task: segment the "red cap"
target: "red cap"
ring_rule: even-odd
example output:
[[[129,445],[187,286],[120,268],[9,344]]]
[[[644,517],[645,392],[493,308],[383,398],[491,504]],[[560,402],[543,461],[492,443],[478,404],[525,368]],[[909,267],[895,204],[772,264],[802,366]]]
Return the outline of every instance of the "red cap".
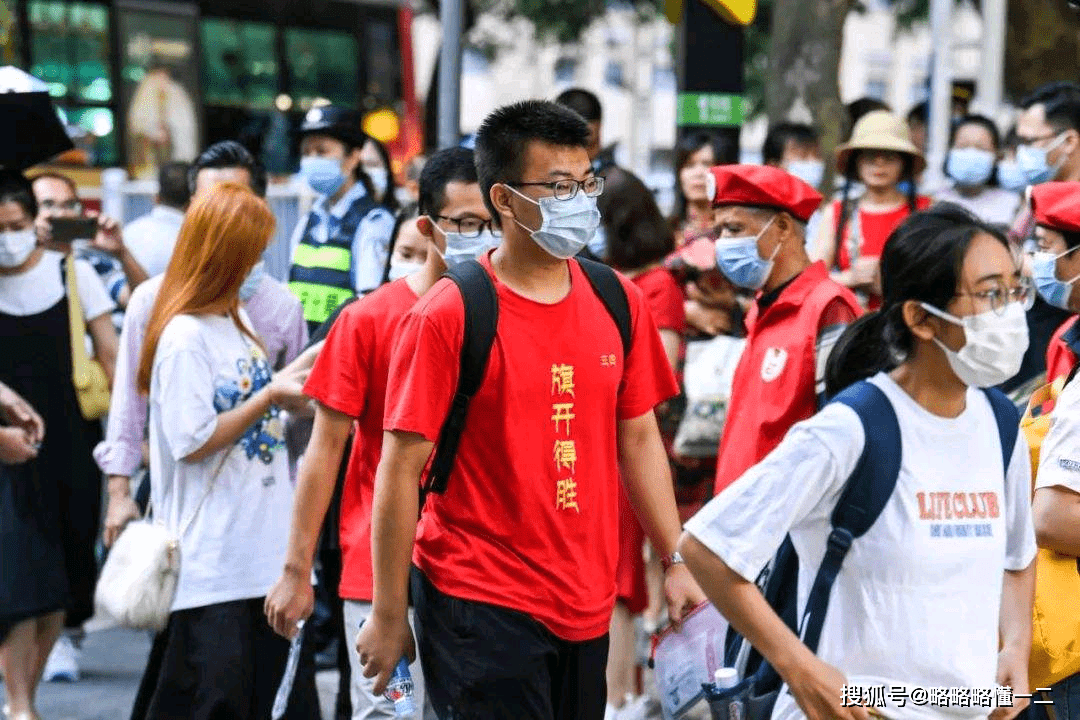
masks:
[[[1031,191],[1031,207],[1036,223],[1058,231],[1073,232],[1080,232],[1080,182],[1047,182],[1033,187]]]
[[[780,168],[769,166],[745,165],[725,165],[711,168],[712,178],[716,181],[712,201],[714,207],[725,205],[737,205],[771,207],[789,212],[805,223],[821,205],[823,198],[814,188]]]

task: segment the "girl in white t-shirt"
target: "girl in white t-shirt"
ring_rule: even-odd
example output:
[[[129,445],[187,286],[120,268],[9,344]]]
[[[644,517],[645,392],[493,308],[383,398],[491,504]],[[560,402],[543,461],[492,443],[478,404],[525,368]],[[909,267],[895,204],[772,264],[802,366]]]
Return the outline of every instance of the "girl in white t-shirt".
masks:
[[[810,585],[824,557],[833,509],[867,442],[860,419],[850,407],[836,402],[794,427],[774,451],[713,500],[689,522],[679,548],[706,594],[786,681],[773,710],[772,718],[867,718],[866,707],[842,707],[843,687],[883,688],[887,704],[874,711],[887,718],[986,718],[992,708],[891,702],[893,688],[994,688],[998,683],[1026,693],[1030,645],[1035,546],[1030,509],[1029,454],[1020,434],[1006,469],[991,403],[979,388],[996,386],[1016,372],[1027,344],[1024,304],[1031,297],[1004,237],[957,206],[946,204],[912,216],[889,237],[882,257],[883,307],[849,326],[829,361],[830,394],[864,377],[882,391],[896,412],[901,438],[901,466],[896,487],[875,524],[852,544],[834,584],[815,656],[769,607],[754,582],[789,533],[799,559],[798,608],[805,608]],[[1016,715],[1026,701],[1017,699],[1014,708],[995,711],[995,720]]]
[[[115,308],[98,276],[86,262],[39,247],[32,223],[38,209],[29,184],[20,174],[0,170],[0,381],[22,396],[44,418],[45,432],[35,457],[24,463],[0,466],[0,668],[5,678],[6,699],[11,720],[35,720],[33,701],[44,661],[66,621],[76,628],[93,614],[92,597],[97,568],[94,552],[100,518],[101,479],[90,452],[100,437],[100,423],[81,418],[73,378],[66,263],[74,262],[78,295],[93,352],[111,379],[118,343],[109,313]]]
[[[288,642],[273,633],[262,614],[263,599],[283,564],[292,499],[280,406],[301,396],[298,377],[285,372],[273,377],[263,348],[239,302],[239,290],[247,274],[259,260],[274,230],[275,219],[265,202],[244,187],[224,183],[197,198],[187,213],[148,324],[137,377],[138,390],[149,395],[149,452],[153,515],[178,534],[182,559],[178,588],[167,628],[158,637],[136,701],[135,717],[233,718],[240,720],[268,717],[288,651]],[[308,717],[318,710],[299,706],[294,692],[290,717]],[[315,696],[312,672],[309,691],[304,697]]]

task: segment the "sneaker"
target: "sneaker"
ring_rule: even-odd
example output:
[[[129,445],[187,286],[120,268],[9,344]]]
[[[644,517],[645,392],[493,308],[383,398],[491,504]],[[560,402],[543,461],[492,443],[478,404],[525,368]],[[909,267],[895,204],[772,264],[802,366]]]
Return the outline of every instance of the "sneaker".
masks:
[[[43,679],[47,682],[77,682],[80,678],[80,671],[78,663],[78,652],[68,635],[61,635],[53,647],[47,659],[43,675]]]
[[[648,701],[648,697],[642,694],[641,696],[633,697],[628,696],[627,702],[619,711],[617,716],[618,720],[645,720],[646,716],[646,708]]]

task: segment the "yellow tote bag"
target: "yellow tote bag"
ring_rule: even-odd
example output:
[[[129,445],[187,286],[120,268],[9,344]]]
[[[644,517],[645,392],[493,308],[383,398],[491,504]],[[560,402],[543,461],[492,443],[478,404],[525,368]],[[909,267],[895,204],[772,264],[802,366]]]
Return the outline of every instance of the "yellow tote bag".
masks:
[[[1029,666],[1030,688],[1047,687],[1080,672],[1080,559],[1040,548],[1037,555],[1036,572],[1036,588],[1033,615],[1033,640]],[[1060,378],[1054,383],[1041,387],[1033,394],[1020,425],[1030,450],[1033,488],[1043,441],[1050,428],[1053,410],[1066,378]]]
[[[85,341],[86,329],[76,277],[74,256],[70,256],[65,259],[66,289],[72,352],[73,381],[81,414],[85,420],[97,420],[106,415],[109,409],[110,397],[109,381],[102,365],[95,359],[89,357],[86,351]]]

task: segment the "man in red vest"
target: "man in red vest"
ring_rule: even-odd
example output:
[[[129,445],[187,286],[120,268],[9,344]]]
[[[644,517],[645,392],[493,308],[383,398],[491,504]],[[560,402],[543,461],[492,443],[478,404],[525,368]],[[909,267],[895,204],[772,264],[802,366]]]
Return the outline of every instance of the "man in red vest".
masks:
[[[775,448],[792,425],[813,415],[823,399],[825,368],[829,353],[846,326],[862,312],[853,293],[831,280],[823,262],[811,263],[805,248],[806,222],[822,202],[822,196],[810,186],[779,168],[747,165],[712,167],[710,178],[716,182],[712,193],[717,225],[716,255],[719,269],[737,286],[758,292],[746,318],[747,343],[735,372],[731,401],[719,449],[715,493],[719,493]]]

